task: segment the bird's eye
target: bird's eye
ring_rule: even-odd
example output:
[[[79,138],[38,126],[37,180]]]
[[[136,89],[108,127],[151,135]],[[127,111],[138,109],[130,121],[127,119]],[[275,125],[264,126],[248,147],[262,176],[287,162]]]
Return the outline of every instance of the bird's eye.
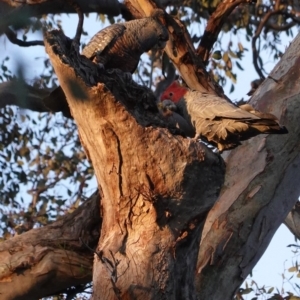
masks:
[[[170,92],[169,95],[171,98],[173,96],[173,92]]]

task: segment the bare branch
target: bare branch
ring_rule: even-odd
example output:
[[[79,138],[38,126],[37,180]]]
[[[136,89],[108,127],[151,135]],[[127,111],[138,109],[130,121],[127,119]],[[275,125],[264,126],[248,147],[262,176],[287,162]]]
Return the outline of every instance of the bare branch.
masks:
[[[259,24],[259,25],[256,30],[255,34],[252,39],[252,46],[253,64],[256,71],[260,77],[261,79],[265,79],[265,77],[262,71],[263,66],[259,66],[258,63],[259,54],[258,51],[256,47],[256,42],[260,35],[262,30],[266,25],[271,17],[275,15],[283,15],[288,18],[291,18],[293,21],[291,24],[295,23],[299,23],[299,20],[295,15],[282,10],[283,9],[278,9],[280,10],[269,11],[267,12]],[[270,25],[271,24],[267,25],[270,26]]]
[[[291,28],[300,23],[300,22],[297,23],[293,21],[288,23],[284,25],[270,24],[269,22],[265,27],[272,30],[280,32],[281,31],[285,31]]]
[[[51,92],[47,89],[41,89],[35,88],[27,84],[22,80],[14,80],[6,82],[0,83],[0,108],[4,107],[8,105],[15,105],[21,108],[29,109],[35,111],[41,112],[50,111],[42,104],[42,99],[47,96]]]
[[[56,95],[56,89],[52,92],[48,89],[40,89],[29,85],[22,80],[14,80],[6,82],[0,83],[0,108],[4,107],[8,105],[15,105],[21,108],[28,109],[39,112],[62,112],[65,117],[72,118],[70,112],[69,108],[64,95]],[[56,97],[60,97],[61,101],[53,101]]]
[[[37,46],[37,45],[42,46],[44,46],[44,42],[42,40],[38,41],[39,40],[33,41],[23,41],[17,38],[17,34],[9,28],[7,27],[5,31],[5,33],[10,42],[17,45],[24,47]]]
[[[226,20],[233,10],[239,5],[243,3],[251,3],[253,0],[234,0],[236,1],[228,0],[223,0],[218,6],[208,21],[205,31],[203,35],[200,43],[196,52],[206,65],[208,62],[209,54],[214,44],[217,40],[219,34]]]
[[[34,16],[38,17],[44,14],[69,13],[74,13],[74,8],[69,5],[68,1],[57,0],[53,0],[23,1],[18,1],[0,0],[0,33],[4,32],[7,27],[15,24],[26,23],[29,18]],[[77,0],[78,5],[79,5],[84,13],[96,12],[115,16],[120,14],[120,3],[116,0]]]
[[[78,51],[79,51],[80,41],[81,36],[83,27],[84,17],[83,12],[79,4],[74,0],[67,0],[77,13],[78,15],[79,20],[78,23],[75,36],[73,40],[73,44],[74,42],[76,46]]]

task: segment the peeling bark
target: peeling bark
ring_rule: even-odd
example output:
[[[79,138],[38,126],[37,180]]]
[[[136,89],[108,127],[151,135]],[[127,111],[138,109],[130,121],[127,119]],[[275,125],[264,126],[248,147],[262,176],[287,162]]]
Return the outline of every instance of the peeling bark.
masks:
[[[194,272],[201,230],[207,213],[217,198],[219,189],[223,182],[224,168],[221,158],[196,141],[173,135],[166,129],[158,128],[160,117],[155,104],[155,98],[151,91],[139,86],[118,71],[104,71],[84,57],[73,54],[61,33],[54,31],[46,35],[46,48],[77,125],[82,143],[92,162],[102,196],[101,202],[103,219],[100,238],[94,262],[94,271],[93,275],[94,291],[93,299],[143,299],[196,299],[193,282]]]
[[[226,158],[227,168],[224,185],[222,189],[218,200],[208,215],[202,237],[198,259],[196,282],[200,299],[208,299],[212,294],[215,300],[231,299],[237,289],[251,271],[268,246],[274,234],[296,202],[300,193],[300,154],[300,130],[299,124],[300,108],[299,104],[300,98],[299,68],[300,60],[299,52],[300,42],[299,34],[272,72],[270,76],[257,90],[250,102],[257,109],[264,112],[269,112],[277,116],[282,124],[286,125],[290,133],[284,136],[259,136],[246,142],[235,150],[231,151]],[[216,281],[219,288],[215,289]]]
[[[92,279],[92,267],[93,253],[88,249],[86,245],[93,248],[96,246],[99,236],[99,230],[101,223],[101,219],[99,214],[100,208],[100,198],[98,194],[94,194],[88,200],[72,213],[64,216],[60,219],[52,224],[41,228],[31,230],[0,243],[0,298],[7,300],[21,300],[36,299],[57,293],[70,287],[78,284],[89,283]]]

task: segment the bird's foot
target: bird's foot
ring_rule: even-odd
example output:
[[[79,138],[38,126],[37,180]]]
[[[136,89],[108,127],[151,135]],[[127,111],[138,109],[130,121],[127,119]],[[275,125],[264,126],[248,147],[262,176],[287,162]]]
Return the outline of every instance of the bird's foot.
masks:
[[[223,148],[217,147],[211,144],[204,139],[200,139],[199,137],[193,139],[202,144],[203,144],[214,153],[218,154],[222,154],[223,150],[221,149]]]

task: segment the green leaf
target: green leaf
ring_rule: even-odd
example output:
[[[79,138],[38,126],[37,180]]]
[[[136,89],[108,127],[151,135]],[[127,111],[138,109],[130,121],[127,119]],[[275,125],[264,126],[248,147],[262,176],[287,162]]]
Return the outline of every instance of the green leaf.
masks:
[[[252,288],[246,288],[248,289],[243,289],[239,292],[243,295],[248,294],[252,292],[254,290]]]
[[[239,62],[236,61],[236,64],[239,69],[243,71],[244,71],[243,67],[241,66]]]
[[[212,58],[216,60],[220,60],[222,57],[221,51],[219,50],[215,51],[212,55]]]
[[[228,51],[224,52],[223,56],[223,60],[226,64],[228,62],[229,58],[228,52],[226,52]]]
[[[298,272],[298,268],[295,266],[291,267],[288,269],[288,272]]]
[[[231,50],[229,50],[229,55],[233,58],[238,58],[238,55],[234,52]]]
[[[244,47],[243,47],[242,43],[239,42],[238,45],[239,50],[242,52],[244,51]]]

